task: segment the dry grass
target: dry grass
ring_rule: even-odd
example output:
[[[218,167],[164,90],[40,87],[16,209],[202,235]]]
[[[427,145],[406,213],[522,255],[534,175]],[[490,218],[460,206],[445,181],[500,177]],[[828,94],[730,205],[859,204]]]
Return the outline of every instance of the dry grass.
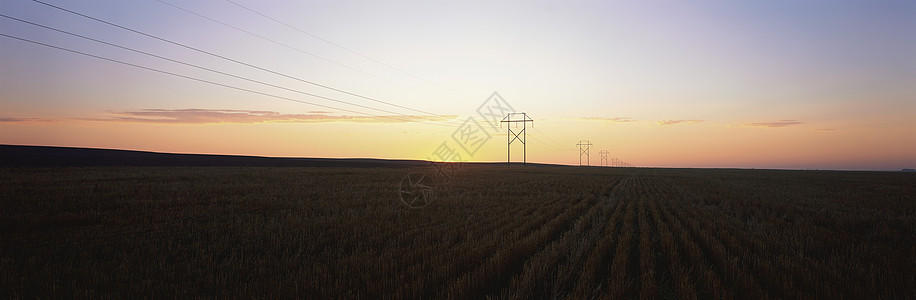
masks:
[[[0,169],[0,298],[188,297],[203,296],[341,298],[699,298],[871,298],[916,298],[916,174],[904,173],[734,170],[691,170],[498,166],[467,165],[448,183],[435,176],[435,168],[277,168],[185,167],[16,168]],[[426,173],[438,199],[422,209],[408,209],[398,199],[398,183],[410,172]]]

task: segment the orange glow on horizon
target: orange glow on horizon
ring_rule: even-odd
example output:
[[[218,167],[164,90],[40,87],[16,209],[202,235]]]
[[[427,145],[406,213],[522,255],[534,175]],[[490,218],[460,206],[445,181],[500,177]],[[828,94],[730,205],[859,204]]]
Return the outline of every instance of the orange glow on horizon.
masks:
[[[894,139],[908,133],[910,129],[903,127],[861,127],[857,129],[818,130],[816,125],[795,124],[791,126],[768,128],[703,123],[663,125],[653,122],[641,122],[633,124],[591,126],[588,121],[560,121],[543,127],[539,132],[529,129],[528,162],[578,165],[578,158],[574,140],[559,137],[570,136],[573,129],[585,129],[584,133],[594,145],[590,150],[590,165],[600,165],[599,150],[610,150],[609,158],[617,158],[637,166],[666,167],[692,167],[894,169],[905,168],[914,156],[914,139]],[[191,124],[179,125],[84,121],[60,121],[1,125],[3,144],[67,146],[136,150],[162,152],[294,157],[362,158],[437,160],[433,152],[441,143],[450,140],[451,128],[412,124],[371,124],[349,123],[296,124],[284,123],[230,124]],[[464,155],[465,160],[483,162],[503,162],[506,158],[506,136],[504,132],[495,134],[474,156]],[[515,142],[512,151],[512,162],[522,162],[521,143]],[[542,136],[541,132],[556,135],[548,139]],[[416,130],[433,127],[435,131]],[[557,142],[570,144],[563,148]]]

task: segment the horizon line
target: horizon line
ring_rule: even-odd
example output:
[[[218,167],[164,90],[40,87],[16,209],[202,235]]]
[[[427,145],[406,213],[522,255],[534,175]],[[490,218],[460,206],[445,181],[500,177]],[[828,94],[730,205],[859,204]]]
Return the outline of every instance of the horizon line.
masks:
[[[242,157],[276,159],[319,159],[342,160],[369,160],[392,161],[405,161],[439,163],[498,164],[523,165],[523,164],[577,167],[624,168],[653,169],[705,169],[709,170],[720,169],[749,170],[777,170],[800,171],[863,171],[886,172],[905,172],[912,171],[916,168],[910,167],[904,167],[892,169],[881,169],[875,168],[871,169],[831,168],[826,169],[822,168],[790,168],[768,167],[739,167],[729,166],[695,167],[655,166],[640,166],[634,165],[630,167],[619,167],[595,165],[588,165],[582,166],[575,164],[569,164],[550,162],[530,162],[480,161],[440,162],[423,159],[405,158],[354,157],[325,157],[303,156],[273,156],[246,154],[212,153],[169,152],[141,149],[115,148],[109,148],[78,146],[48,145],[34,145],[0,144],[0,147],[34,147],[51,148],[97,150],[119,151],[179,155],[220,156],[233,157]]]

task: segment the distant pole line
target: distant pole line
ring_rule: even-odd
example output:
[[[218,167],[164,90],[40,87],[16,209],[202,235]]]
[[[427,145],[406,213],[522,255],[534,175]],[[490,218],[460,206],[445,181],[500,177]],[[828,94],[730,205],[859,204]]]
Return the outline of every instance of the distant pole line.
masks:
[[[331,90],[356,97],[376,102],[393,106],[412,111],[435,116],[440,115],[428,112],[407,107],[381,100],[336,88],[282,73],[247,63],[211,52],[190,46],[164,38],[110,22],[87,15],[55,5],[44,2],[40,0],[32,0],[32,1],[63,11],[115,27],[142,35],[171,44],[194,51],[246,66],[276,75],[291,79],[312,85]]]
[[[518,139],[523,145],[523,166],[527,166],[526,137],[526,125],[529,121],[533,124],[534,120],[528,117],[526,113],[523,112],[519,113],[508,113],[507,115],[500,123],[507,123],[507,166],[511,166],[511,143]],[[510,128],[513,123],[522,123],[523,127],[520,132],[516,133]],[[522,115],[521,119],[513,120],[512,115]]]
[[[608,166],[608,150],[602,150],[598,153],[600,154],[601,162],[601,166],[606,167]]]

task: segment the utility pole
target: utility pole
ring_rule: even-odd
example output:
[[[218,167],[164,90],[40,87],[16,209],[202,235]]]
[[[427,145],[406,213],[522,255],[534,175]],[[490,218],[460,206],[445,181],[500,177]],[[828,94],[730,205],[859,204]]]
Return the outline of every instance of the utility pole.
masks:
[[[601,162],[601,166],[606,167],[608,166],[608,151],[606,150],[602,150],[598,153],[600,154]]]
[[[579,166],[582,166],[581,161],[581,157],[584,153],[585,154],[587,159],[587,167],[590,163],[589,156],[589,148],[592,144],[588,141],[587,140],[583,141],[581,139],[577,145],[579,148],[580,152],[579,157]]]
[[[526,165],[527,156],[526,151],[526,125],[529,121],[533,124],[533,119],[529,118],[526,113],[523,112],[519,113],[508,113],[506,117],[500,123],[507,123],[507,165],[511,165],[511,143],[518,139],[523,145],[523,165]],[[516,129],[519,122],[523,124],[522,130],[517,133],[513,131],[511,127],[512,123],[516,123]],[[512,115],[521,115],[521,119],[512,119]]]

